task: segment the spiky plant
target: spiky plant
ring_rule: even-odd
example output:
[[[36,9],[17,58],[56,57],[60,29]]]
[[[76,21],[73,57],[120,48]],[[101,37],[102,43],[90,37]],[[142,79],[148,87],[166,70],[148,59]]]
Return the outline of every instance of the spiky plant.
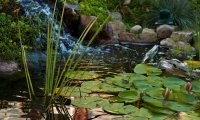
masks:
[[[155,22],[159,19],[159,14],[161,9],[168,9],[170,12],[174,20],[174,24],[179,28],[182,29],[187,28],[191,28],[193,25],[194,20],[195,16],[193,10],[191,2],[188,0],[158,0],[160,1],[156,1],[152,2],[152,4],[150,8],[150,12],[148,14],[150,15],[147,15],[149,19],[147,20],[146,25],[151,26],[155,26]]]

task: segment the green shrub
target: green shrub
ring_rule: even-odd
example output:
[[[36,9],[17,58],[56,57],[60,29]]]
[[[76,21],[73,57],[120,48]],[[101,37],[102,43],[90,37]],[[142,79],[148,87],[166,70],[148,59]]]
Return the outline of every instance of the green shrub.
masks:
[[[157,21],[159,17],[159,13],[161,9],[168,9],[171,13],[174,19],[174,21],[175,25],[179,27],[181,29],[188,28],[192,28],[195,16],[194,13],[193,8],[191,2],[192,1],[186,0],[160,0],[157,2],[152,2],[152,7],[151,5],[150,11],[148,17],[148,21],[145,23],[150,26],[155,26],[155,22]]]
[[[155,2],[155,0],[134,0],[134,2],[133,0],[129,6],[123,6],[122,5],[121,10],[120,13],[121,11],[123,18],[123,20],[129,29],[131,27],[134,25],[138,25],[136,24],[142,25],[144,21],[146,21],[147,20],[146,15],[147,14],[149,14],[149,8],[152,2]]]
[[[10,42],[8,46],[6,43],[2,42],[0,42],[0,60],[3,60],[1,59],[6,60],[19,60],[20,58],[20,51],[19,47],[11,42]]]
[[[3,49],[0,51],[4,53],[1,53],[1,59],[6,59],[10,58],[14,59],[16,56],[16,59],[20,57],[17,56],[19,56],[18,52],[15,53],[17,55],[13,55],[14,53],[12,52],[18,51],[19,51],[20,45],[18,30],[18,26],[16,22],[14,20],[12,16],[8,15],[5,13],[0,13],[0,39],[1,45],[0,49]],[[19,21],[19,23],[21,31],[21,35],[23,44],[29,47],[30,47],[34,44],[34,40],[35,40],[38,33],[35,28],[34,26],[31,26],[24,21],[25,20],[21,18]]]

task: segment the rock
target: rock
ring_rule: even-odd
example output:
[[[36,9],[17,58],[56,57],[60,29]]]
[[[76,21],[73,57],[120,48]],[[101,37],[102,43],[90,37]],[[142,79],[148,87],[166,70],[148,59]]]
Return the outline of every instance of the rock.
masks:
[[[175,41],[181,41],[187,43],[191,42],[193,38],[193,32],[184,32],[180,31],[182,32],[173,32],[171,36],[171,38]]]
[[[121,21],[122,20],[122,16],[121,13],[117,12],[110,12],[109,14],[111,15],[114,20],[118,20]]]
[[[101,32],[100,31],[99,39],[108,40],[112,39],[117,40],[119,38],[118,34],[125,33],[126,29],[126,28],[123,22],[122,22],[118,20],[114,20],[116,21],[107,22],[109,23],[105,24]]]
[[[130,5],[131,1],[132,0],[124,0],[123,3],[123,5]]]
[[[140,42],[156,42],[157,40],[157,36],[156,32],[152,29],[144,28],[146,29],[143,29],[142,33],[138,36],[140,36]]]
[[[136,25],[134,26],[130,29],[130,33],[138,34],[142,32],[142,27],[140,25]]]
[[[139,40],[138,35],[136,35],[132,33],[123,33],[119,34],[119,39],[118,37],[119,42],[139,42]]]
[[[16,80],[20,79],[24,77],[24,72],[20,70],[20,66],[19,68],[20,65],[15,61],[0,61],[0,81],[2,78],[2,80],[6,79],[4,80]]]
[[[91,21],[97,19],[97,17],[95,16],[91,16],[81,15],[80,18],[80,22],[78,27],[78,31],[77,29],[76,33],[79,33],[80,36]],[[96,31],[92,28],[91,28],[88,33],[86,37],[86,39],[91,39],[95,32]]]
[[[169,47],[174,47],[175,46],[175,42],[170,38],[165,38],[167,39],[164,39],[160,41],[160,45],[166,46]]]
[[[165,38],[167,39],[162,39],[164,40],[160,41],[160,45],[166,46],[172,48],[177,48],[181,50],[188,51],[195,51],[195,48],[193,47],[188,43],[186,43],[182,41],[174,41],[174,40],[170,38]]]
[[[115,39],[110,39],[106,40],[100,39],[102,40],[98,40],[98,45],[109,45],[118,44],[119,42],[119,41]]]
[[[109,23],[113,33],[114,34],[124,33],[126,31],[126,27],[124,23],[123,22],[118,20],[116,20],[109,22],[108,25]]]
[[[174,27],[173,27],[169,25],[160,25],[156,30],[157,34],[159,39],[162,39],[169,38],[174,30]]]
[[[11,74],[19,71],[19,66],[17,62],[15,61],[0,61],[0,73]]]

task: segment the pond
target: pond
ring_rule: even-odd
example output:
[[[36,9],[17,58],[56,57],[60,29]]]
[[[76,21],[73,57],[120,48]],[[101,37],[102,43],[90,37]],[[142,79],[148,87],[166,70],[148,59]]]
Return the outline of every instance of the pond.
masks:
[[[142,119],[146,120],[177,119],[181,119],[182,115],[192,120],[199,119],[199,113],[194,111],[199,111],[200,84],[198,74],[193,76],[189,73],[195,68],[187,69],[185,71],[185,66],[175,60],[171,60],[173,58],[167,48],[160,46],[153,46],[157,43],[150,44],[140,43],[124,43],[94,47],[89,47],[89,48],[75,69],[70,72],[65,74],[64,77],[68,80],[62,90],[59,88],[55,88],[55,92],[58,96],[57,100],[60,101],[69,102],[71,106],[65,106],[60,107],[61,104],[55,100],[54,108],[57,107],[63,109],[54,114],[56,119],[60,120],[64,119],[61,113],[66,112],[65,110],[69,108],[73,110],[70,111],[70,115],[75,115],[76,120],[82,115],[88,119],[99,120],[111,119],[118,120],[123,120]],[[12,120],[39,117],[36,119],[42,119],[43,115],[40,111],[46,112],[50,109],[45,109],[43,104],[44,98],[45,71],[46,67],[46,53],[43,51],[29,51],[27,56],[30,73],[35,92],[35,96],[32,102],[30,102],[26,83],[25,76],[21,76],[18,80],[14,77],[8,78],[1,77],[0,94],[0,119],[14,119]],[[41,0],[18,0],[24,8],[26,15],[31,15],[36,16],[39,14],[43,19],[41,20],[47,20],[52,15],[51,8]],[[59,52],[58,65],[62,68],[72,49],[75,45],[75,39],[62,28],[61,40],[59,44]],[[169,69],[163,69],[163,67],[170,67],[175,68],[175,71],[171,70],[169,75],[164,73]],[[85,46],[81,45],[80,49],[77,56],[78,57]],[[170,60],[168,61],[163,61],[163,63],[168,63],[161,66],[159,64],[164,59]],[[38,38],[37,40],[42,43],[42,38]],[[149,62],[153,64],[143,64],[146,62]],[[177,72],[180,68],[182,72]],[[50,111],[48,115],[52,113],[51,108]],[[55,70],[59,71],[59,67]]]

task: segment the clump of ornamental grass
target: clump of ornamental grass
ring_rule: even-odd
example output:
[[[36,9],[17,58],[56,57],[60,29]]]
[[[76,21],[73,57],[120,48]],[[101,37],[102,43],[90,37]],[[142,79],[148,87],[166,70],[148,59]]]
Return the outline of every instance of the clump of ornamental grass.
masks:
[[[60,35],[63,21],[64,9],[63,7],[62,11],[60,23],[60,24],[57,36],[54,36],[55,31],[54,20],[55,12],[56,10],[57,0],[55,2],[52,18],[48,23],[47,42],[47,47],[46,54],[47,52],[46,65],[45,83],[44,90],[44,94],[45,98],[44,102],[45,108],[50,111],[52,107],[55,106],[55,102],[59,103],[60,107],[56,106],[56,107],[58,111],[64,111],[65,116],[67,113],[67,109],[65,106],[66,101],[68,101],[68,99],[62,99],[58,100],[58,98],[64,87],[68,87],[70,79],[69,78],[71,74],[75,69],[89,47],[102,28],[105,23],[111,18],[107,17],[103,23],[102,23],[88,43],[85,47],[83,51],[79,54],[78,53],[78,51],[85,37],[91,28],[97,20],[98,19],[93,19],[88,25],[85,29],[76,43],[71,53],[68,57],[65,63],[63,68],[58,67],[58,70],[56,67],[59,43],[60,39]],[[22,57],[24,65],[28,88],[30,98],[32,101],[32,96],[34,96],[34,92],[33,88],[28,69],[28,66],[26,60],[26,56],[24,48],[21,41],[22,55]],[[78,54],[78,59],[77,57],[75,60],[75,58]],[[54,37],[55,38],[57,39],[55,41]],[[19,28],[19,32],[20,34],[20,30]],[[55,45],[54,47],[54,43],[56,43]],[[63,112],[59,112],[62,113],[63,115]],[[67,75],[65,74],[68,73]]]

